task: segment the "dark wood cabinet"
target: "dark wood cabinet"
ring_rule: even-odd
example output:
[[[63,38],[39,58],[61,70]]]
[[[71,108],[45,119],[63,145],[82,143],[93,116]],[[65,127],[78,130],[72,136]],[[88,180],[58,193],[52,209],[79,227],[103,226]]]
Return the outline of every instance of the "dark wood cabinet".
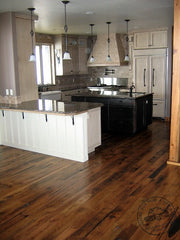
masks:
[[[72,96],[72,101],[77,101],[98,102],[103,103],[103,107],[101,107],[101,122],[102,132],[116,132],[129,135],[140,131],[145,128],[152,123],[152,94],[148,94],[140,97],[134,98],[118,98],[104,97],[82,96]]]
[[[135,131],[134,120],[134,104],[131,100],[127,99],[112,99],[114,100],[109,100],[109,130],[114,132],[127,133],[127,134],[136,132]]]

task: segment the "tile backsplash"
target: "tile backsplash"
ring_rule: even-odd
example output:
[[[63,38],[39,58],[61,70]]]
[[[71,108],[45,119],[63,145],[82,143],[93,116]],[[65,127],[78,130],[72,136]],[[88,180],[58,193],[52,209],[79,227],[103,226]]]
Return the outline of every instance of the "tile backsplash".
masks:
[[[124,78],[128,78],[129,84],[131,83],[131,78],[130,76],[131,74],[128,66],[123,66],[119,67],[89,67],[88,70],[88,74],[78,75],[72,75],[56,76],[56,85],[39,86],[39,91],[66,90],[74,89],[79,88],[84,88],[89,86],[93,86],[97,84],[97,78],[104,77],[111,77]],[[104,73],[106,72],[107,74]]]

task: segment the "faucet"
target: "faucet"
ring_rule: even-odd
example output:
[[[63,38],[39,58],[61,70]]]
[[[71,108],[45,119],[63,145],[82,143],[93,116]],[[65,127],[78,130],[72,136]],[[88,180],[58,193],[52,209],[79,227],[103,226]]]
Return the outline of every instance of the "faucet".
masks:
[[[132,95],[132,92],[134,88],[135,90],[135,86],[132,82],[132,86],[131,84],[129,91],[130,89],[130,95]]]
[[[97,86],[101,86],[101,82],[100,78],[97,78]]]

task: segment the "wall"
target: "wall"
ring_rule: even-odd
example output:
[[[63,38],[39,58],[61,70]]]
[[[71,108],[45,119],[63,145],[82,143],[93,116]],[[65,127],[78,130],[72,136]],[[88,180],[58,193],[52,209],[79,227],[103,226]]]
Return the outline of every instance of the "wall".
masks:
[[[8,97],[4,96],[6,95],[6,89],[12,89],[15,95],[19,93],[19,89],[16,84],[16,79],[18,79],[18,72],[16,66],[17,66],[15,60],[17,56],[17,52],[15,47],[14,47],[16,43],[14,39],[15,32],[13,31],[14,25],[14,21],[12,21],[14,14],[12,13],[2,13],[4,14],[0,14],[0,54],[0,82],[0,98],[1,102],[3,102],[3,98],[5,98],[4,101],[6,101]]]
[[[38,88],[36,82],[36,75],[35,62],[29,62],[29,58],[32,52],[31,45],[31,37],[30,35],[31,23],[30,19],[26,16],[17,15],[15,19],[16,19],[16,37],[17,43],[18,63],[19,82],[20,94],[20,100],[21,102],[36,99],[38,98]]]
[[[31,25],[30,16],[26,15],[19,14],[13,13],[4,13],[0,15],[0,49],[1,53],[0,58],[0,102],[11,103],[19,103],[23,101],[33,100],[38,98],[38,91],[36,83],[35,67],[35,63],[29,62],[29,57],[32,51],[31,48],[30,29]],[[6,89],[12,89],[12,96],[6,96]]]

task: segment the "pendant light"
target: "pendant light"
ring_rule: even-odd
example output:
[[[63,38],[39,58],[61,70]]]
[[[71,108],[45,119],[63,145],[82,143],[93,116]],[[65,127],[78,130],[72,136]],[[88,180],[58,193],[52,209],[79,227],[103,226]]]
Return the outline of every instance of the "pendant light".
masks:
[[[128,30],[128,23],[130,20],[129,19],[125,19],[127,27],[127,31],[126,42],[126,51],[127,51],[125,56],[124,61],[129,62],[130,58],[129,60],[129,54],[128,56],[129,50],[129,43]]]
[[[65,35],[65,48],[66,46],[65,51],[63,56],[63,60],[71,60],[70,54],[67,49],[68,42],[67,39],[67,33],[68,29],[67,22],[66,9],[66,5],[70,2],[68,1],[62,1],[63,5],[64,3],[65,17],[65,23],[64,27]]]
[[[93,54],[93,28],[94,24],[90,24],[91,28],[91,56],[90,61],[91,63],[95,61]]]
[[[31,29],[30,33],[31,37],[32,51],[32,52],[30,56],[29,61],[33,62],[34,61],[35,61],[34,46],[34,42],[33,41],[34,37],[33,24],[33,13],[35,9],[36,8],[28,8],[28,9],[31,13]]]
[[[110,44],[109,31],[109,27],[111,23],[112,22],[106,22],[106,23],[108,26],[108,36],[107,40],[108,46],[108,52],[107,59],[106,59],[108,62],[111,61],[110,52]]]

